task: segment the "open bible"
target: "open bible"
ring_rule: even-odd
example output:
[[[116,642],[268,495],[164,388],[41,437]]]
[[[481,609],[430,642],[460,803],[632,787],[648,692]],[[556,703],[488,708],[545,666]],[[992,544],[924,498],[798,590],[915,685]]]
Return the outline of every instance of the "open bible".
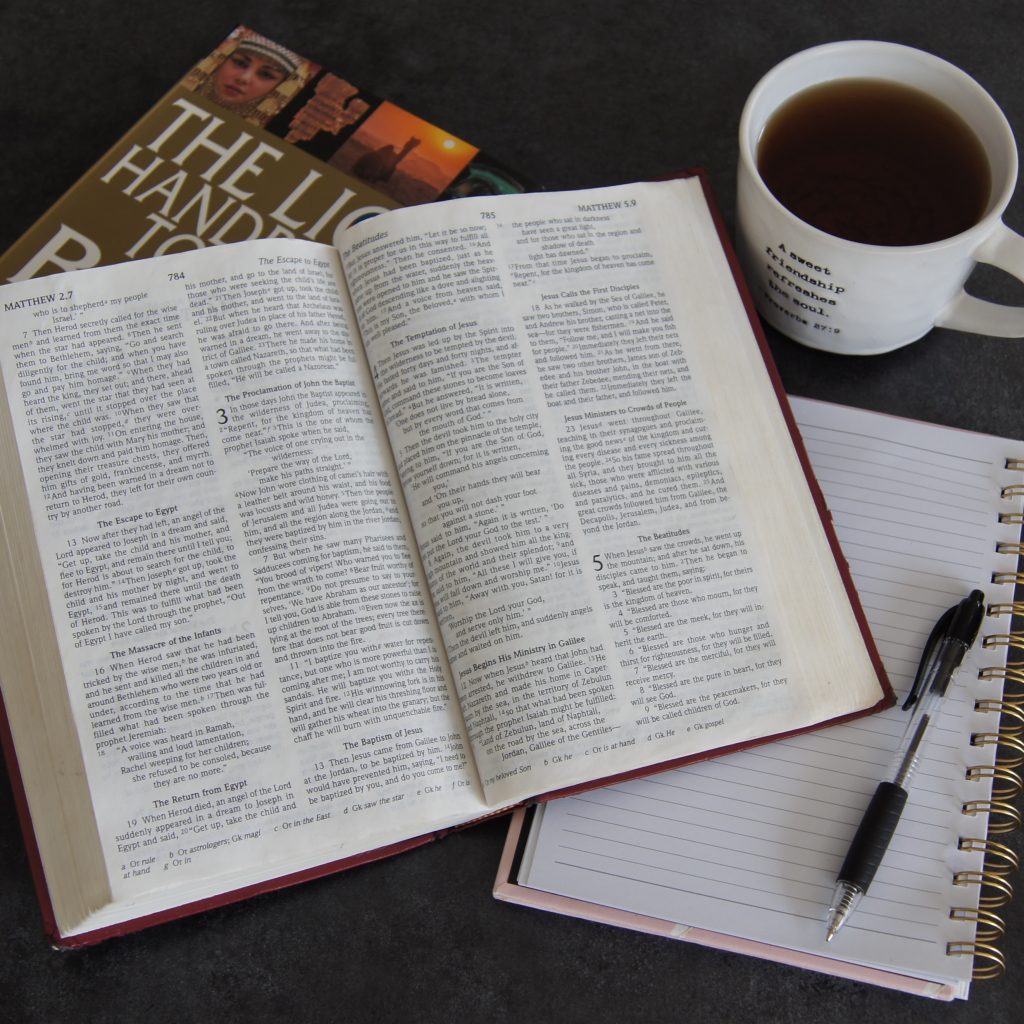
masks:
[[[879,709],[893,700],[768,355],[738,286],[701,177],[591,191],[469,200],[391,212],[349,229],[341,250],[289,239],[243,243],[19,283],[0,290],[2,337],[0,659],[7,750],[50,934],[58,944],[76,945],[395,851],[522,801],[673,765]]]

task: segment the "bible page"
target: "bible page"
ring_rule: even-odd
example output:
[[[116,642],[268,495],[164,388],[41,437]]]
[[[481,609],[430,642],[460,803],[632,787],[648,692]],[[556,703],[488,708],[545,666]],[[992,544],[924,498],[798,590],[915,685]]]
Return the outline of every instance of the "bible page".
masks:
[[[343,263],[481,777],[491,802],[515,799],[809,725],[878,704],[883,694],[824,535],[755,336],[736,289],[698,179],[571,193],[502,197],[396,211],[350,230],[342,247]]]
[[[284,240],[226,247],[22,283],[2,290],[4,341],[0,357],[16,442],[6,438],[4,522],[14,581],[25,606],[43,610],[24,627],[37,665],[54,643],[61,662],[35,685],[52,705],[69,702],[114,905],[131,903],[132,915],[370,850],[475,816],[484,808],[362,352],[353,342],[335,249]],[[27,715],[10,714],[16,745],[26,754],[39,743]],[[20,707],[8,644],[3,679],[9,709]],[[79,908],[85,930],[128,911]],[[34,593],[32,531],[37,540],[46,594]],[[33,813],[60,814],[27,782]],[[12,492],[23,469],[31,526]],[[68,837],[65,857],[81,858],[88,845],[82,834]],[[43,625],[47,599],[57,635]],[[74,868],[51,855],[50,872]]]

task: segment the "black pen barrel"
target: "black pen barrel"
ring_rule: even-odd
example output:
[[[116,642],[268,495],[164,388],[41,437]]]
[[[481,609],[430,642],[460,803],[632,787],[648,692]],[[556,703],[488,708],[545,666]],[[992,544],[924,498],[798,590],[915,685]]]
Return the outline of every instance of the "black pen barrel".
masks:
[[[878,786],[859,826],[837,878],[858,887],[863,891],[867,890],[888,847],[901,816],[908,795],[906,790],[892,782],[882,782]]]

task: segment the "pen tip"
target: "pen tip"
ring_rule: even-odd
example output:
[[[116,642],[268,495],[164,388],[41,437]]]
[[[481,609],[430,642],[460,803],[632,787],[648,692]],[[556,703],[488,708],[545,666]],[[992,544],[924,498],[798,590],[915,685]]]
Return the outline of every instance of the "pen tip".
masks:
[[[842,900],[837,906],[831,907],[826,920],[826,943],[830,943],[842,928],[845,922],[849,912],[848,904],[849,898]]]
[[[864,890],[856,884],[839,880],[826,918],[827,929],[825,942],[829,943],[839,932],[850,915],[857,905]]]

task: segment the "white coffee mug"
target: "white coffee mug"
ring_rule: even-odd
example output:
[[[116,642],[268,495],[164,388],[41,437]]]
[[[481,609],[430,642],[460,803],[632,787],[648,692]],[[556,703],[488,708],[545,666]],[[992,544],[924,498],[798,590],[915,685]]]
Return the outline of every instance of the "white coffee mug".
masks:
[[[966,73],[936,56],[898,44],[872,41],[847,41],[827,44],[795,54],[768,72],[749,95],[740,121],[737,199],[737,238],[739,253],[758,309],[765,319],[788,337],[815,348],[842,354],[875,354],[890,351],[923,337],[934,325],[1003,337],[1024,337],[1024,309],[1004,306],[966,295],[963,285],[977,262],[991,263],[1024,281],[1024,239],[1004,225],[1001,219],[1016,185],[1017,151],[1011,128],[996,102]],[[827,233],[799,219],[777,200],[759,175],[756,157],[759,140],[770,116],[793,95],[814,85],[846,78],[883,79],[918,88],[944,103],[972,127],[987,155],[991,176],[990,200],[982,217],[971,228],[939,241],[920,245],[886,246],[850,241]]]

